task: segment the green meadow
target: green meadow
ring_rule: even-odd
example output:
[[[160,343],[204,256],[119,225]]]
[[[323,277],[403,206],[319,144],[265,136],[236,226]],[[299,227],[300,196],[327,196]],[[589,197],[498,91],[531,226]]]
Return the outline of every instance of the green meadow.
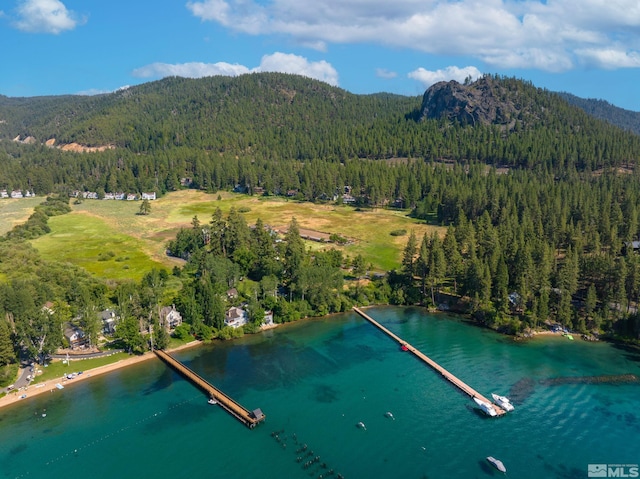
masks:
[[[6,198],[0,199],[0,235],[4,235],[16,225],[19,224],[24,223],[33,212],[35,207],[46,199],[43,197],[36,197],[34,198],[28,198],[16,199]]]
[[[116,280],[127,279],[139,279],[152,267],[164,267],[169,269],[182,262],[166,255],[166,245],[181,227],[189,227],[195,215],[204,224],[209,222],[214,211],[218,207],[226,214],[233,206],[242,212],[249,224],[253,224],[259,216],[264,223],[278,229],[285,229],[295,215],[301,228],[330,234],[336,233],[350,240],[350,244],[343,246],[307,241],[308,247],[314,249],[337,247],[350,257],[360,254],[378,270],[388,270],[399,267],[403,248],[409,236],[390,236],[391,231],[402,229],[415,232],[419,239],[426,232],[430,233],[435,228],[408,217],[405,211],[377,209],[359,211],[352,207],[330,204],[316,204],[276,198],[261,198],[223,192],[212,194],[191,190],[184,190],[168,194],[151,203],[151,212],[148,216],[138,215],[141,202],[86,200],[78,205],[72,205],[73,211],[69,214],[51,218],[49,222],[52,232],[32,242],[45,259],[67,261],[82,267],[99,277]]]

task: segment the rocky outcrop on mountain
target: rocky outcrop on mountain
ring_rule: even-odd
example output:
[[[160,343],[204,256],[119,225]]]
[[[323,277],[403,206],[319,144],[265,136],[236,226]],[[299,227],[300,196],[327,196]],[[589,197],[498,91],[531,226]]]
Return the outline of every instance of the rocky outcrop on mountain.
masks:
[[[516,119],[521,112],[522,106],[517,97],[517,92],[511,91],[505,83],[496,81],[491,76],[485,76],[472,83],[461,84],[455,81],[434,83],[425,93],[423,97],[420,119],[445,119],[458,122],[464,125],[491,124],[503,125],[510,129],[515,125]]]

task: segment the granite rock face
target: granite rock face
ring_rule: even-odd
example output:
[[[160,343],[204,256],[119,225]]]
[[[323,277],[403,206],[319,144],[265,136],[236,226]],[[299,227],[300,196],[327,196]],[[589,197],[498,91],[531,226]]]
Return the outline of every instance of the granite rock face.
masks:
[[[445,119],[465,125],[492,124],[503,125],[509,128],[513,127],[522,107],[518,105],[517,92],[510,91],[502,84],[489,77],[483,77],[472,83],[461,84],[455,81],[435,83],[424,93],[421,110],[420,119]]]

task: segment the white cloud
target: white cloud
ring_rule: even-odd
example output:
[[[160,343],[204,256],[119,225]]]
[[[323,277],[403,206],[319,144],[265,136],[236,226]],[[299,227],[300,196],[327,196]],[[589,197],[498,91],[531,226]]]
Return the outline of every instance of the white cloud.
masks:
[[[635,67],[640,45],[640,2],[632,0],[458,0],[315,0],[309,3],[297,0],[199,0],[186,3],[193,15],[205,21],[213,21],[233,31],[255,35],[287,35],[298,44],[322,50],[329,44],[374,43],[391,47],[412,49],[433,54],[471,56],[493,66],[509,68],[535,68],[551,71],[564,71],[584,63],[601,68]]]
[[[381,68],[377,68],[375,72],[377,77],[385,79],[390,79],[398,77],[396,72]]]
[[[334,86],[338,86],[338,74],[331,64],[325,61],[310,62],[306,58],[296,55],[276,52],[271,55],[266,55],[262,57],[261,64],[253,71],[274,72],[279,72],[297,74],[323,81]]]
[[[134,76],[145,78],[156,78],[170,76],[177,76],[193,78],[222,75],[227,76],[235,76],[255,72],[279,72],[297,74],[320,80],[335,86],[338,86],[338,74],[331,64],[325,61],[314,62],[298,55],[276,52],[270,55],[263,56],[259,66],[252,68],[238,64],[231,64],[223,62],[213,63],[201,63],[197,62],[178,64],[155,63],[136,69],[132,72]]]
[[[91,89],[79,91],[75,93],[75,95],[84,96],[92,96],[117,92],[127,90],[131,85],[125,85],[113,90],[97,89],[93,88]]]
[[[636,68],[640,67],[640,54],[637,52],[629,52],[622,50],[617,50],[614,48],[607,48],[599,49],[596,48],[592,49],[577,50],[577,55],[587,63],[604,69],[627,68]]]
[[[475,80],[483,74],[474,66],[469,66],[462,68],[455,66],[450,66],[446,68],[434,71],[430,71],[423,68],[419,68],[409,73],[407,77],[420,81],[426,88],[440,81],[446,81],[455,80],[462,84],[469,77],[473,80]]]
[[[235,76],[251,72],[247,67],[237,64],[231,64],[223,62],[213,63],[190,62],[190,63],[175,64],[159,63],[155,63],[133,70],[133,76],[144,78],[174,76],[193,78],[198,78],[208,76],[214,76],[218,75]]]
[[[16,9],[19,18],[15,22],[15,26],[19,29],[27,32],[38,33],[47,33],[58,34],[66,30],[71,30],[84,21],[84,19],[78,17],[74,12],[67,10],[66,6],[59,0],[22,0],[18,5]]]

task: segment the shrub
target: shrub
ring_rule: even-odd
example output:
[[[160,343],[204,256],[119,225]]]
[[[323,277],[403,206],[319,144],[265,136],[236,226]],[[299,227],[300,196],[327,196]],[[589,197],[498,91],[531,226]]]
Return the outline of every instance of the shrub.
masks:
[[[404,236],[407,234],[407,230],[405,229],[398,229],[390,232],[390,235],[393,236]]]

